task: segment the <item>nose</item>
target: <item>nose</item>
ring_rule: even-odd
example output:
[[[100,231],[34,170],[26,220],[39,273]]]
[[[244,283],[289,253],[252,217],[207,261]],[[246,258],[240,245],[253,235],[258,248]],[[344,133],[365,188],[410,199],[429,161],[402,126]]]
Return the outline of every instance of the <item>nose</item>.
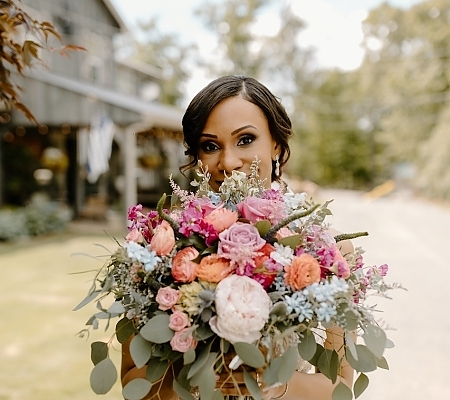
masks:
[[[230,174],[234,170],[239,170],[243,165],[243,163],[236,151],[232,149],[223,149],[220,154],[218,168],[221,171]]]

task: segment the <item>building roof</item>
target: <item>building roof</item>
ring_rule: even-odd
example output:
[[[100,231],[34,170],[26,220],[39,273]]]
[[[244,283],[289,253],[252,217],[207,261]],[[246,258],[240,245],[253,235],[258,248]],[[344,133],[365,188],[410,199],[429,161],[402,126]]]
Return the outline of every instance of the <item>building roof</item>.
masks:
[[[118,24],[121,30],[125,32],[129,30],[125,22],[116,8],[110,0],[102,0],[105,5],[114,18]]]

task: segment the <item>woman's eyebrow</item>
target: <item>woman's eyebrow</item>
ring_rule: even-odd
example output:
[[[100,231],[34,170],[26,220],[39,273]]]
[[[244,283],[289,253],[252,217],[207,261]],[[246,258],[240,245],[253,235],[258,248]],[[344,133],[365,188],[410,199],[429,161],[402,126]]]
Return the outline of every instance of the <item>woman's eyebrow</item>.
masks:
[[[237,134],[243,130],[248,128],[252,128],[256,130],[258,130],[255,126],[251,125],[245,125],[231,132],[231,136],[233,136]],[[208,137],[213,138],[217,138],[217,135],[215,135],[203,132],[200,136]]]

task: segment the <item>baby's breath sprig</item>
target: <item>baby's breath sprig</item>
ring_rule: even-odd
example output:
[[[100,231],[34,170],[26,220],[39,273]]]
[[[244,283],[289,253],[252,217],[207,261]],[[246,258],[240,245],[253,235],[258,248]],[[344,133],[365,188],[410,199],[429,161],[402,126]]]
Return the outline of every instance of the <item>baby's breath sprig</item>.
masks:
[[[208,166],[207,165],[204,169],[201,160],[198,160],[197,168],[196,168],[195,172],[200,179],[200,183],[198,180],[194,179],[190,184],[191,186],[196,187],[200,195],[205,194],[211,190],[210,187],[209,183],[211,176],[211,175],[208,170]]]

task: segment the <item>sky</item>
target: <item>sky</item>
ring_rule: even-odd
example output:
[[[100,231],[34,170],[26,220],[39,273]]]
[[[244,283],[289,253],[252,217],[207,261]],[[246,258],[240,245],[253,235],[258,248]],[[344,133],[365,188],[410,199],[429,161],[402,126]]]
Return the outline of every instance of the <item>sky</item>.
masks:
[[[276,8],[283,4],[290,4],[294,12],[305,21],[306,27],[300,34],[298,39],[302,47],[315,49],[316,62],[318,66],[324,68],[335,67],[345,70],[356,69],[362,61],[363,51],[360,45],[363,37],[361,23],[365,18],[369,10],[380,5],[384,0],[276,0],[274,6],[268,8],[261,14],[257,23],[254,27],[255,32],[263,34],[275,34],[279,24],[275,15]],[[131,31],[138,21],[145,21],[154,16],[158,16],[160,30],[165,32],[178,34],[181,41],[196,43],[204,57],[214,53],[216,42],[214,36],[204,28],[201,21],[192,12],[202,4],[205,0],[112,0]],[[199,70],[194,70],[186,88],[187,97],[191,97],[212,79]],[[424,0],[388,0],[389,4],[400,7],[407,8]],[[219,2],[222,0],[209,0]]]

